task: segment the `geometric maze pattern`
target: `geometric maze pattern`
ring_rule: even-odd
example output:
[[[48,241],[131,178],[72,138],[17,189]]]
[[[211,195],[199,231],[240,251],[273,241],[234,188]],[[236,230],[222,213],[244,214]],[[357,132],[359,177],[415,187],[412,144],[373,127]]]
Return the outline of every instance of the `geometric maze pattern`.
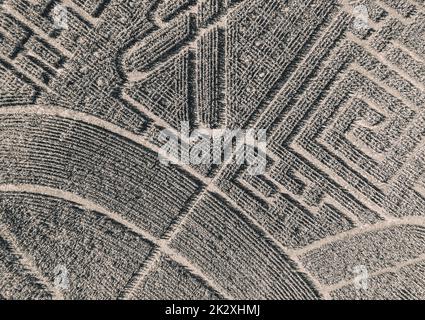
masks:
[[[425,299],[425,273],[425,2],[421,0],[139,0],[1,0],[0,11],[0,299]],[[245,167],[230,160],[219,165],[160,164],[158,154],[161,130],[167,129],[177,135],[183,121],[188,121],[191,129],[267,129],[267,170],[260,175],[250,176]],[[65,291],[56,285],[56,266],[65,266],[69,284]],[[368,270],[368,289],[356,289],[358,265]],[[55,7],[66,8],[67,28],[55,27]],[[358,29],[356,11],[358,7],[367,8],[367,25]]]

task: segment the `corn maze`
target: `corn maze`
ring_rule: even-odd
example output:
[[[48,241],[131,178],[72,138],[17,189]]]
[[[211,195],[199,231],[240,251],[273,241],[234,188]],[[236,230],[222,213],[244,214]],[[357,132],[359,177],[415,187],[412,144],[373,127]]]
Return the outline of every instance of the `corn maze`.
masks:
[[[425,299],[425,0],[0,0],[0,299]],[[158,156],[162,146],[161,133],[165,130],[178,137],[184,123],[189,123],[190,130],[267,130],[267,165],[261,174],[251,175],[246,165],[229,158],[219,164],[162,163]]]

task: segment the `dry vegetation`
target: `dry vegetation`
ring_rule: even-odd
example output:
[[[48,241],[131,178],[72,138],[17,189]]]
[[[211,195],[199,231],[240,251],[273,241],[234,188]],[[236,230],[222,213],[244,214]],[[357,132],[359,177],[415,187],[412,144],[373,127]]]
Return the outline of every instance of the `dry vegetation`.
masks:
[[[0,0],[0,299],[8,299],[360,299],[425,299],[425,219],[425,2],[421,0],[77,0]],[[191,129],[266,129],[268,134],[267,171],[254,177],[248,174],[245,166],[229,161],[217,166],[159,163],[159,133],[166,128],[177,134],[183,120],[190,122]],[[364,266],[368,272],[368,289],[356,288],[356,266]],[[58,287],[56,267],[65,267],[68,287]],[[66,28],[57,27],[56,6],[66,9]],[[360,24],[355,12],[367,12],[365,26]]]

